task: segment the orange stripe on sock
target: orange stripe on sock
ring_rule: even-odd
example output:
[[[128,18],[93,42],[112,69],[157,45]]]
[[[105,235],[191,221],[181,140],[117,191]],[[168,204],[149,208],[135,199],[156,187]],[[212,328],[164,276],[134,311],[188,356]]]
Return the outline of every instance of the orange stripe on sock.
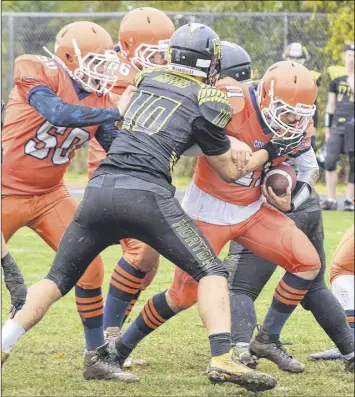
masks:
[[[290,300],[282,298],[275,290],[274,295],[274,297],[282,303],[286,304],[287,305],[293,305],[295,306],[299,304],[299,301]]]
[[[355,316],[347,316],[346,318],[348,323],[354,323],[355,321]]]
[[[117,265],[115,269],[117,273],[119,273],[130,280],[134,282],[141,283],[143,283],[142,282],[144,278],[138,278],[130,274],[123,269]]]
[[[164,323],[166,320],[161,317],[156,310],[152,299],[151,297],[148,301],[148,304],[149,308],[153,314],[155,318],[161,322],[162,323]]]
[[[291,287],[287,284],[285,283],[283,279],[281,279],[279,284],[284,288],[287,292],[296,294],[305,296],[304,295],[307,293],[307,290],[299,290]]]
[[[147,304],[146,304],[143,309],[145,312],[149,320],[158,327],[159,325],[160,327],[163,323],[157,320],[153,315],[150,309]]]
[[[145,313],[144,308],[141,313],[144,321],[145,322],[147,326],[153,329],[155,329],[159,327],[151,323],[149,319],[147,317]]]
[[[103,315],[104,309],[103,311],[103,306],[101,309],[96,311],[92,311],[88,313],[80,313],[80,316],[83,318],[91,318],[97,316]]]
[[[95,309],[97,309],[103,307],[103,303],[102,301],[95,304],[88,305],[82,306],[77,306],[78,311],[80,312],[84,312],[91,311]]]
[[[138,289],[134,289],[126,287],[120,283],[119,283],[114,280],[112,278],[110,283],[117,288],[121,290],[130,294],[136,294],[138,291]]]
[[[94,297],[80,298],[82,297],[75,297],[76,303],[84,303],[82,304],[89,303],[96,303],[101,300],[103,299],[103,298],[102,294],[101,294]]]
[[[279,286],[281,285],[278,285],[276,289],[277,293],[281,296],[286,299],[294,300],[299,302],[303,299],[304,295],[303,296],[291,294],[288,293]]]
[[[119,275],[115,273],[116,274],[112,274],[112,276],[111,280],[113,279],[117,282],[119,282],[125,284],[126,286],[134,288],[139,289],[139,288],[141,284],[142,283],[138,283],[130,281]]]

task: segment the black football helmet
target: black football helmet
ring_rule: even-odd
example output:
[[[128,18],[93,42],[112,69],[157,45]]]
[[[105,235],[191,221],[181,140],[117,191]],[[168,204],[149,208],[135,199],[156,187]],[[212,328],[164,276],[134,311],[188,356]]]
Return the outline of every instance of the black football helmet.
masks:
[[[236,80],[241,82],[243,81],[250,80],[252,72],[251,58],[247,52],[240,46],[234,43],[226,41],[221,41],[222,49],[221,70],[219,78],[227,77],[231,77]]]
[[[209,83],[216,78],[220,71],[221,49],[221,43],[217,34],[210,28],[204,24],[196,23],[189,23],[179,28],[172,36],[169,44],[168,57],[168,69],[192,76],[205,77]]]

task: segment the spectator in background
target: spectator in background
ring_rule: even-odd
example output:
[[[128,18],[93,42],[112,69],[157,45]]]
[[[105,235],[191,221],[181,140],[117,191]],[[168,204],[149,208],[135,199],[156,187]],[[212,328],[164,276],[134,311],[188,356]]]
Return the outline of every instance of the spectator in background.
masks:
[[[322,204],[322,210],[337,210],[337,204],[336,196],[337,174],[336,167],[340,157],[341,153],[347,153],[349,157],[349,167],[347,191],[344,206],[344,211],[354,211],[354,205],[353,201],[354,193],[354,42],[346,44],[343,57],[345,65],[345,70],[344,74],[336,76],[330,74],[330,82],[328,94],[328,99],[325,116],[325,124],[326,130],[325,134],[326,146],[326,155],[325,162],[328,197]]]
[[[289,44],[286,49],[283,55],[283,59],[290,61],[296,62],[306,66],[308,66],[304,64],[310,60],[310,56],[305,46],[298,42],[294,42]],[[315,140],[317,132],[318,122],[318,112],[317,108],[313,119],[314,124],[313,128],[312,143],[312,147],[316,153]],[[322,77],[320,73],[314,70],[311,70],[318,88],[321,82]],[[317,107],[317,100],[315,103]]]

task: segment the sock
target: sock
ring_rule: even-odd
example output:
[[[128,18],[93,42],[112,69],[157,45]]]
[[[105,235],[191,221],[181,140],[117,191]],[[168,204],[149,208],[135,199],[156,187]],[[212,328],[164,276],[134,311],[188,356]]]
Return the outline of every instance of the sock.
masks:
[[[132,299],[126,311],[122,322],[122,326],[123,326],[126,320],[129,316],[130,315],[132,310],[136,303],[142,291],[143,290],[139,290],[135,296],[134,299]]]
[[[349,325],[343,308],[335,296],[325,285],[320,288],[316,288],[314,283],[312,285],[301,303],[306,310],[310,310],[318,323],[334,343],[342,354],[346,355],[354,352],[354,336]]]
[[[24,328],[14,320],[10,319],[5,322],[3,327],[2,328],[2,351],[9,353],[14,344],[20,339],[22,335],[26,332]]]
[[[145,274],[145,273],[135,268],[131,265],[123,258],[121,258],[114,270],[111,277],[109,290],[106,301],[104,315],[104,330],[108,327],[117,327],[121,328],[125,319],[127,316],[125,314],[130,304],[135,298],[141,287]]]
[[[353,337],[354,335],[354,321],[355,311],[353,310],[345,310],[345,311],[347,322],[349,325],[352,331]]]
[[[117,343],[116,346],[118,353],[120,363],[122,364],[139,342],[153,331],[163,324],[169,319],[177,314],[171,310],[166,300],[165,291],[164,291],[149,299],[138,316],[123,334]]]
[[[209,336],[211,351],[212,358],[213,357],[219,356],[229,352],[232,346],[231,335],[230,333],[219,333],[217,334],[213,334]]]
[[[84,289],[75,285],[76,304],[78,312],[82,320],[84,331],[86,346],[86,350],[89,351],[94,349],[104,344],[103,319],[103,297],[101,288],[93,289]]]
[[[249,343],[253,335],[254,330],[256,327],[257,322],[253,298],[243,294],[230,293],[231,318],[232,322],[232,330],[231,335],[232,343],[234,344],[242,342],[250,344]]]
[[[266,315],[263,326],[269,335],[278,338],[284,325],[296,307],[304,297],[313,280],[306,280],[287,272],[281,280],[275,290],[271,306]]]

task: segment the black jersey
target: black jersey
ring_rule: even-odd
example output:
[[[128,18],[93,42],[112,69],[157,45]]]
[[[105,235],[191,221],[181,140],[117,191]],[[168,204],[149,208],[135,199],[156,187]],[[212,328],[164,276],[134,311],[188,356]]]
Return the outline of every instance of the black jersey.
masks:
[[[99,172],[103,173],[114,168],[119,172],[133,174],[143,179],[162,184],[171,184],[171,174],[173,167],[183,152],[193,144],[197,143],[205,155],[219,155],[224,153],[230,148],[230,143],[224,132],[224,128],[232,116],[232,110],[230,102],[222,92],[213,87],[206,85],[191,77],[174,72],[162,67],[146,69],[137,75],[135,81],[138,91],[126,112],[123,125],[118,138],[114,140],[106,158],[101,165]]]
[[[336,93],[336,109],[334,114],[333,125],[337,130],[340,127],[345,126],[347,122],[351,121],[354,117],[354,94],[352,89],[349,85],[348,80],[348,76],[344,75],[343,76],[337,77],[331,80],[329,86],[329,92]]]

